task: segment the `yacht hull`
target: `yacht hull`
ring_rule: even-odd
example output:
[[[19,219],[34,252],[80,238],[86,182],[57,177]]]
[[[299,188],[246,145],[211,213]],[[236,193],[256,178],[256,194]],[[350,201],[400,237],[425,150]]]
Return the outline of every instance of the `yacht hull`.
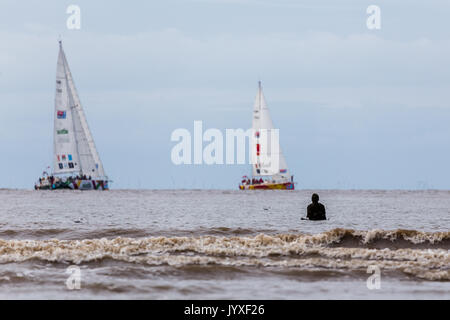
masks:
[[[52,185],[48,184],[37,184],[35,187],[36,190],[60,190],[64,189],[71,190],[80,190],[84,191],[93,190],[109,190],[108,181],[100,180],[73,180],[75,181],[57,182]]]
[[[242,190],[295,190],[294,183],[290,182],[285,182],[287,183],[265,183],[261,184],[245,185],[239,185],[239,189]]]

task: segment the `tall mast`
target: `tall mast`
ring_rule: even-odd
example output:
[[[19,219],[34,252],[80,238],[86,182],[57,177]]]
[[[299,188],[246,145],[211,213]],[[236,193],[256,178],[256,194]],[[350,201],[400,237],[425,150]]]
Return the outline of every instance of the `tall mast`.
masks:
[[[74,114],[74,102],[72,96],[71,98],[68,76],[68,71],[67,73],[68,67],[67,62],[64,51],[62,46],[62,42],[60,39],[59,42],[60,50],[64,58],[63,57],[64,64],[65,80],[67,85],[68,91],[68,97],[69,109],[71,110],[72,118],[71,116],[72,122],[72,129],[74,133],[75,148],[76,150],[78,161],[78,170],[81,175],[83,172],[80,159],[80,153],[77,135],[75,134],[76,130],[74,119],[75,115]]]
[[[79,171],[79,156],[73,124],[73,114],[71,109],[70,92],[68,83],[64,52],[62,46],[62,41],[59,39],[59,51],[56,74],[56,87],[55,98],[54,121],[54,134],[53,169],[53,174],[72,174],[76,171]]]
[[[259,95],[259,108],[261,111],[261,104],[262,88],[261,82],[259,79],[258,83]]]
[[[261,132],[259,131],[261,130],[260,125],[257,129],[256,127],[257,133],[258,131],[256,142],[256,152],[257,158],[256,164],[257,168],[256,172],[259,173],[261,168],[260,153],[261,152],[260,137]],[[259,118],[261,119],[261,109],[262,91],[262,87],[260,79],[258,82],[258,102]]]

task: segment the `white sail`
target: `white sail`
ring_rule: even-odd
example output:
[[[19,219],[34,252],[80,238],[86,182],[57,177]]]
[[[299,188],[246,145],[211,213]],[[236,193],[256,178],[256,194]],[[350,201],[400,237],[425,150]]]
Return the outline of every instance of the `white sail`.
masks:
[[[65,69],[65,60],[62,48],[60,48],[57,65],[55,103],[54,126],[54,146],[53,169],[53,174],[71,174],[80,172],[80,168],[79,159],[73,123],[73,116],[69,101],[70,92],[69,91]]]
[[[55,103],[56,114],[55,115],[55,122],[54,173],[76,173],[85,174],[95,180],[107,180],[102,163],[98,154],[81,105],[64,51],[60,41],[60,47],[57,70],[57,89]]]
[[[271,137],[274,127],[270,115],[262,90],[261,83],[259,83],[258,93],[257,93],[254,106],[252,126],[253,132],[252,150],[253,170],[252,172],[254,177],[265,176],[271,176],[277,180],[290,180],[291,178],[284,156],[279,145],[276,147],[272,147]],[[271,159],[278,156],[278,165],[275,166],[264,159]]]

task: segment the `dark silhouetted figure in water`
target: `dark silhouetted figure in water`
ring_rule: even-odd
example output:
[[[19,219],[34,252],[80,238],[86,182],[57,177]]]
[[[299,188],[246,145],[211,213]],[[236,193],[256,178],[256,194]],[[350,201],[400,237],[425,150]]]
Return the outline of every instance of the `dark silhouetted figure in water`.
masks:
[[[325,207],[323,204],[319,203],[319,195],[314,193],[312,196],[312,204],[310,204],[307,208],[307,218],[310,220],[326,220],[326,212]]]

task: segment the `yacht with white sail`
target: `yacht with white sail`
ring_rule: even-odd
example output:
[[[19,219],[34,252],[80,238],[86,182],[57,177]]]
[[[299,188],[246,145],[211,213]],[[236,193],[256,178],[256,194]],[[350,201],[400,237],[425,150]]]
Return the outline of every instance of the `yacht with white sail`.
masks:
[[[57,65],[53,138],[54,136],[53,161],[53,168],[51,173],[44,172],[43,176],[39,180],[35,185],[35,190],[50,190],[61,189],[84,190],[107,190],[109,180],[105,172],[86,119],[69,67],[62,45],[62,41],[59,41],[59,53]]]
[[[294,190],[295,186],[293,179],[293,175],[290,174],[285,158],[277,142],[277,148],[273,147],[273,143],[269,138],[274,128],[270,115],[262,90],[261,82],[259,82],[258,91],[255,101],[253,110],[251,156],[252,154],[252,177],[244,176],[239,187],[242,190],[276,189],[289,190]],[[275,161],[265,161],[266,159],[279,160],[275,162],[278,165],[273,165]],[[265,130],[265,134],[261,133]],[[278,159],[274,158],[278,156]]]

